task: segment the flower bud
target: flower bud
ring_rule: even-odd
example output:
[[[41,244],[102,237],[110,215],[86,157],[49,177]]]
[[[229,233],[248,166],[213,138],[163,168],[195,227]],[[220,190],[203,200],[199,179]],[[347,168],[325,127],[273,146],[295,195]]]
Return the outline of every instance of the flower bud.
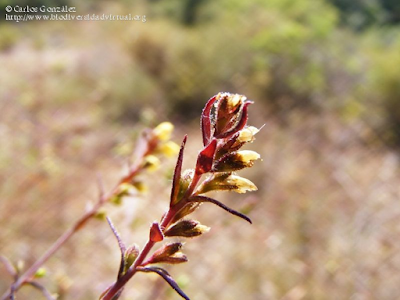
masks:
[[[202,203],[190,202],[189,202],[175,215],[171,222],[172,223],[174,223],[186,216],[192,213],[197,209],[198,209],[201,204]]]
[[[159,144],[158,150],[166,156],[168,157],[172,157],[178,154],[180,149],[180,148],[176,143],[171,141],[167,141],[167,142],[160,145]]]
[[[169,122],[164,122],[160,124],[153,130],[154,135],[160,140],[163,141],[169,140],[171,136],[172,132],[174,128],[173,124]]]
[[[197,221],[193,220],[182,220],[177,223],[170,228],[165,232],[165,236],[171,236],[169,237],[176,236],[189,237],[193,237],[198,236],[204,233],[209,231],[210,229],[209,227],[202,225]]]
[[[119,185],[118,190],[115,194],[110,200],[113,204],[120,205],[122,202],[123,197],[127,196],[133,193],[135,189],[134,188],[131,184],[127,183],[123,183]]]
[[[24,270],[25,262],[22,260],[18,260],[16,265],[15,268],[17,272],[18,273],[22,272],[23,268]]]
[[[143,182],[141,181],[136,181],[131,184],[137,189],[140,193],[146,194],[148,190],[148,186]]]
[[[260,155],[257,152],[249,150],[242,150],[227,154],[215,163],[213,170],[215,172],[230,172],[242,169],[248,167],[253,167],[254,161],[260,159]]]
[[[107,212],[104,208],[100,208],[94,215],[94,219],[95,218],[99,220],[106,220]]]
[[[125,271],[134,263],[140,252],[139,248],[135,243],[134,245],[127,249],[124,254],[125,264]]]
[[[233,94],[232,96],[231,94],[229,98],[228,96],[228,110],[233,111],[238,107],[247,99],[245,96],[237,94]]]
[[[119,192],[118,194],[122,195],[126,195],[130,194],[134,190],[132,185],[128,183],[122,183],[119,187]]]
[[[164,245],[163,247],[154,252],[152,256],[148,259],[145,264],[164,263],[169,263],[173,264],[186,262],[187,258],[180,250],[182,247],[182,243],[172,243],[170,244]]]
[[[40,268],[35,272],[34,277],[37,278],[41,278],[45,276],[46,274],[46,269],[42,267]]]
[[[239,131],[239,137],[238,137],[236,142],[239,143],[245,143],[254,141],[255,138],[254,137],[259,131],[260,130],[253,126],[249,126]]]
[[[233,191],[239,193],[245,193],[248,191],[254,191],[258,189],[255,184],[249,180],[245,178],[235,175],[229,173],[225,173],[225,174],[213,176],[210,180],[206,180],[199,188],[197,192],[199,194],[203,194],[212,191],[224,190]]]
[[[111,203],[118,206],[122,204],[122,197],[118,195],[114,195],[110,200]]]
[[[152,155],[148,155],[144,157],[143,168],[145,168],[149,170],[150,172],[154,171],[158,169],[160,165],[161,164],[159,159],[156,156]]]
[[[236,124],[240,116],[241,112],[241,108],[247,97],[240,95],[236,94],[224,93],[219,93],[216,98],[217,104],[218,106],[216,115],[215,130],[215,134],[216,136],[228,131]]]
[[[186,192],[193,178],[194,174],[194,170],[192,169],[188,169],[183,172],[182,176],[179,180],[178,189],[178,193],[176,199],[170,204],[173,205],[174,205],[178,203],[182,198]]]
[[[224,92],[226,93],[219,93],[217,96],[217,101],[219,104],[219,108],[218,113],[220,114],[220,118],[223,115],[231,114],[236,111],[237,111],[240,106],[245,102],[247,98],[245,96],[237,94],[232,94],[228,93]]]

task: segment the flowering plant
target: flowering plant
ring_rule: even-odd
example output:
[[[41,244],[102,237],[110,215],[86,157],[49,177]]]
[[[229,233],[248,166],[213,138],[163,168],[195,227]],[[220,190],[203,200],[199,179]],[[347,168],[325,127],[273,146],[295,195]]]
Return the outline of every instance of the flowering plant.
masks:
[[[247,125],[248,115],[248,106],[253,103],[240,94],[219,93],[207,102],[201,116],[201,128],[204,148],[199,152],[195,168],[182,171],[183,158],[187,137],[185,136],[181,145],[173,177],[169,208],[159,222],[155,222],[151,225],[148,240],[141,251],[137,245],[126,248],[110,220],[110,225],[119,242],[121,253],[121,262],[116,282],[103,292],[99,299],[106,300],[118,299],[126,283],[138,272],[152,272],[159,275],[181,296],[185,299],[190,299],[181,289],[171,276],[165,269],[152,265],[161,263],[174,264],[187,262],[187,257],[181,251],[182,243],[178,242],[165,244],[151,254],[150,253],[154,246],[165,239],[171,237],[182,237],[187,238],[199,236],[209,230],[208,226],[201,225],[198,221],[187,218],[203,203],[213,203],[228,212],[251,223],[250,218],[218,201],[205,195],[211,191],[225,190],[241,193],[257,190],[256,186],[249,180],[235,174],[236,171],[253,166],[254,162],[261,157],[258,153],[248,150],[240,150],[245,144],[253,141],[258,129]],[[208,176],[201,182],[203,176]]]

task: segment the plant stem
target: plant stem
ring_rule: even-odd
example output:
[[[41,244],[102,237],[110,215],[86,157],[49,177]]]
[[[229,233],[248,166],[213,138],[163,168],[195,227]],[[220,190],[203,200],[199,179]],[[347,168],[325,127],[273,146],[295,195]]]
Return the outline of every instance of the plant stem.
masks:
[[[100,300],[112,300],[113,298],[137,272],[137,268],[141,265],[153,247],[156,243],[149,239],[140,253],[135,262],[122,277],[119,278],[109,290]],[[164,231],[168,226],[173,219],[176,214],[186,205],[188,200],[192,194],[196,186],[200,180],[202,175],[195,173],[191,183],[184,196],[181,200],[176,206],[170,207],[168,211],[165,215],[160,225],[161,229]]]

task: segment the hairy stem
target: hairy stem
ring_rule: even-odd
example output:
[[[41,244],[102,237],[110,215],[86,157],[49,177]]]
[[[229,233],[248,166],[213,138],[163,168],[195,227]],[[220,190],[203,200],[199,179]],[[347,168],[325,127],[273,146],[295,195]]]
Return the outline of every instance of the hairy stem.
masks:
[[[108,292],[103,296],[102,300],[112,300],[113,298],[125,285],[135,274],[137,271],[137,267],[141,266],[141,265],[153,247],[156,243],[149,239],[140,253],[135,262],[123,276],[116,281]],[[202,175],[200,174],[195,174],[191,183],[189,187],[184,196],[176,206],[170,207],[168,211],[165,215],[161,222],[160,226],[163,231],[164,232],[175,216],[188,202],[188,200],[193,193],[196,186],[200,180]]]

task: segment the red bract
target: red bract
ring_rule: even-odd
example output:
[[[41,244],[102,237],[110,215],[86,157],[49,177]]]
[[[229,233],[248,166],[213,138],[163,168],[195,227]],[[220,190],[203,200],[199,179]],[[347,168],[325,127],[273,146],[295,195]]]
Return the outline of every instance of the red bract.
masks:
[[[211,143],[210,143],[199,153],[197,162],[196,167],[196,173],[200,175],[211,171],[213,165],[215,150],[216,152],[217,140],[213,139]]]

